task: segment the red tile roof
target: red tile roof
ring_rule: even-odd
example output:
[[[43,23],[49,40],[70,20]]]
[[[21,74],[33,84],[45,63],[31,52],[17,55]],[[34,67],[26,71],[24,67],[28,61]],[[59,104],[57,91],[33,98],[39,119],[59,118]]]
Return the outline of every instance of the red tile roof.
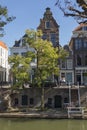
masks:
[[[3,48],[8,50],[8,48],[4,42],[0,41],[0,46],[3,47]]]

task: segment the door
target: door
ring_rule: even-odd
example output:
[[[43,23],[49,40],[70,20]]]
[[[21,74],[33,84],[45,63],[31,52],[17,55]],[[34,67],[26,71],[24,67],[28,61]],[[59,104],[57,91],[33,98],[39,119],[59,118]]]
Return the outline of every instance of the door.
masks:
[[[81,75],[78,75],[76,76],[77,84],[79,83],[80,86],[81,84]]]
[[[62,97],[60,95],[56,95],[54,98],[54,107],[57,108],[61,108],[62,106]]]
[[[22,105],[28,105],[28,96],[26,95],[22,95]]]

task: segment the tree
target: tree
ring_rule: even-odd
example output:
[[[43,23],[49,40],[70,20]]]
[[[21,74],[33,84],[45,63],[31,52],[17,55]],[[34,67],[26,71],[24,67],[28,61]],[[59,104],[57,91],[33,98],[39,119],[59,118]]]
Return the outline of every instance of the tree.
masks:
[[[70,16],[74,17],[77,21],[78,23],[81,22],[87,22],[87,0],[75,0],[77,1],[69,0],[57,0],[56,4],[54,4],[60,8],[58,9],[62,9],[61,10],[64,14],[66,16]]]
[[[28,82],[29,80],[29,70],[30,66],[29,65],[31,60],[32,59],[28,57],[24,57],[19,55],[12,55],[14,56],[10,56],[9,59],[9,63],[11,66],[10,72],[13,79],[13,87],[15,88],[16,87],[20,87],[18,88],[23,87],[24,83]]]
[[[30,78],[29,74],[30,66],[31,58],[24,56],[26,57],[19,55],[12,55],[14,56],[9,56],[9,63],[11,68],[10,69],[10,74],[13,80],[12,83],[13,83],[10,90],[7,92],[7,95],[2,96],[3,100],[2,103],[3,103],[1,107],[3,111],[3,109],[4,107],[10,109],[11,109],[11,95],[13,94],[13,90],[16,89],[24,88],[24,84],[28,82],[29,80],[29,76]]]
[[[12,17],[8,16],[8,11],[7,7],[2,7],[0,4],[0,37],[3,37],[4,35],[4,26],[15,19],[15,17],[11,16]]]
[[[36,68],[34,76],[33,83],[37,85],[37,86],[41,88],[42,92],[41,101],[41,108],[43,111],[44,107],[44,85],[46,80],[53,75],[58,75],[59,71],[58,64],[58,58],[62,56],[60,55],[58,55],[58,48],[55,48],[53,47],[51,42],[46,40],[44,40],[40,37],[42,37],[42,33],[41,30],[36,31],[32,30],[33,31],[27,30],[26,32],[27,38],[26,40],[30,47],[34,48],[35,52],[34,53],[34,59],[35,57],[37,61],[36,66]],[[65,56],[66,52],[65,54],[63,53]],[[64,51],[60,51],[62,52]]]
[[[30,80],[29,77],[29,69],[31,68],[30,63],[34,60],[32,59],[36,59],[36,65],[35,70],[34,77],[32,81],[32,83],[33,85],[41,88],[41,93],[42,91],[41,98],[41,108],[43,111],[44,107],[44,88],[45,82],[50,76],[51,80],[53,80],[52,76],[57,75],[58,75],[59,71],[58,64],[58,58],[62,58],[67,55],[66,54],[62,48],[60,51],[60,53],[58,53],[58,48],[54,48],[52,45],[52,43],[46,40],[42,40],[42,32],[40,30],[36,31],[32,30],[33,31],[27,30],[25,35],[26,35],[25,39],[25,43],[29,44],[29,47],[33,48],[34,51],[28,51],[25,56],[25,57],[17,55],[12,55],[14,56],[9,57],[9,62],[11,66],[11,73],[15,80],[14,79],[13,86],[16,87],[22,87],[24,83],[25,83]]]

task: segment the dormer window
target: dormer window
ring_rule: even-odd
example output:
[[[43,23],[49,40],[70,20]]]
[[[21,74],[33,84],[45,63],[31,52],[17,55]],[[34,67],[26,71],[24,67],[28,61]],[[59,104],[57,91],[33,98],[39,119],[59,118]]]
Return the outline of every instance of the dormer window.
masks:
[[[46,21],[45,24],[45,28],[48,29],[50,28],[50,21]]]
[[[82,27],[82,30],[87,31],[87,26],[83,26],[85,27]]]

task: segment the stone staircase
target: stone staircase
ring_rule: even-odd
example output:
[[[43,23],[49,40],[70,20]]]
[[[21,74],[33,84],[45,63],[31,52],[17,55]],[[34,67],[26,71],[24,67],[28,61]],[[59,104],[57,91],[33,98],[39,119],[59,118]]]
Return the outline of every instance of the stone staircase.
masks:
[[[87,119],[87,109],[84,109],[84,113],[83,118],[86,119]]]
[[[82,96],[80,98],[81,106],[86,107],[87,105],[87,92],[84,92]]]

